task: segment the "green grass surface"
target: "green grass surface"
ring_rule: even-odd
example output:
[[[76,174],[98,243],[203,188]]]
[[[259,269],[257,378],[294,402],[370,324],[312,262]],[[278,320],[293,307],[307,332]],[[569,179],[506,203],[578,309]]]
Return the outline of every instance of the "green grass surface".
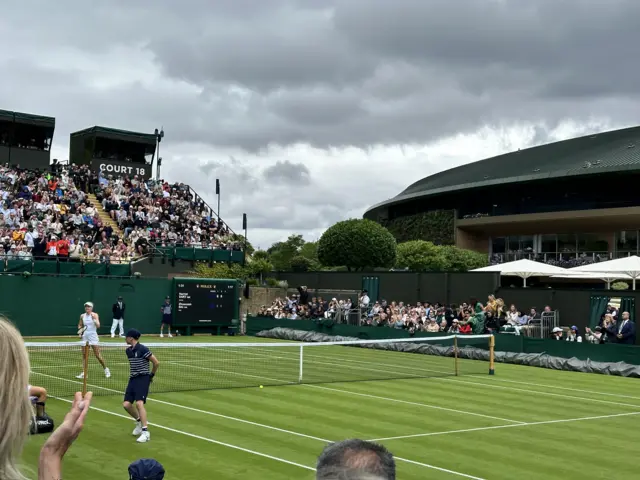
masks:
[[[476,372],[489,370],[487,363],[466,361],[461,364],[462,377],[445,376],[453,371],[453,359],[346,347],[305,347],[304,370],[311,381],[400,376],[404,379],[254,387],[275,380],[297,381],[298,348],[220,348],[213,352],[206,350],[199,360],[159,347],[154,350],[162,363],[156,389],[170,389],[169,379],[183,389],[203,381],[211,387],[244,386],[240,388],[154,393],[147,404],[152,441],[138,445],[131,433],[134,425],[121,407],[122,396],[117,394],[95,397],[83,433],[64,459],[64,478],[125,479],[128,464],[139,457],[157,458],[165,467],[168,479],[313,478],[316,458],[327,442],[349,438],[378,439],[396,455],[398,479],[601,479],[638,477],[635,455],[640,437],[640,384],[639,380],[498,364],[495,377]],[[34,383],[55,390],[74,382],[80,362],[75,354],[53,369],[58,357],[31,351],[33,371],[49,373],[32,375]],[[92,358],[89,384],[119,391],[126,378],[126,360],[119,361],[120,350],[105,348],[114,376],[106,381]],[[226,341],[274,343],[271,339],[205,337],[164,339],[144,337],[146,343]],[[34,469],[45,435],[30,438],[23,457],[24,464]],[[49,413],[59,424],[69,406],[66,399],[51,399],[47,406]],[[616,459],[604,462],[594,453],[614,449]],[[431,370],[436,377],[420,378]]]

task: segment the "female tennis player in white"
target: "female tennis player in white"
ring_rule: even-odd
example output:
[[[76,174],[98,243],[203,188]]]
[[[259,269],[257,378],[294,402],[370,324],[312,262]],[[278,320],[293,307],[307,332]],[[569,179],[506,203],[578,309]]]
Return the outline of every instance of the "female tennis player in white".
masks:
[[[100,327],[100,322],[98,314],[93,311],[93,302],[86,302],[84,305],[85,309],[85,313],[81,315],[78,325],[78,333],[81,337],[84,344],[82,353],[88,355],[88,352],[83,351],[87,348],[86,343],[90,345],[96,358],[104,369],[105,375],[108,379],[111,376],[109,368],[107,368],[100,352],[99,339],[97,331]],[[84,372],[83,372],[75,378],[84,378]]]

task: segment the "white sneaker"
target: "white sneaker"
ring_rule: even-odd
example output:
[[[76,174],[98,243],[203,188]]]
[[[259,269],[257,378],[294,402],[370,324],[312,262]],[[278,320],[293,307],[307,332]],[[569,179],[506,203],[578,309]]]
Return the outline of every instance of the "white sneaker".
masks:
[[[83,379],[84,377],[84,372],[81,373],[77,376],[75,377],[78,379]]]
[[[115,338],[115,334],[111,334],[111,338]]]
[[[164,337],[163,333],[160,333],[160,338],[163,338]]]
[[[142,431],[142,433],[137,440],[138,443],[142,443],[149,442],[150,440],[150,435],[149,431]]]
[[[168,336],[170,338],[174,337],[172,335],[172,334],[169,333]]]
[[[121,338],[125,338],[125,335],[121,333],[119,336]]]
[[[136,425],[132,433],[133,436],[137,436],[141,435],[143,431],[141,422],[138,422],[137,420]]]
[[[110,378],[111,374],[109,368],[105,368],[104,370],[106,378]]]

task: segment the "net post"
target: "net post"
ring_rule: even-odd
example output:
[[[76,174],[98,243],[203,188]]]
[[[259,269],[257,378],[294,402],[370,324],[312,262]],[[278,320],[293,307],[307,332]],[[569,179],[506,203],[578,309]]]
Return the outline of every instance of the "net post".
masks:
[[[489,341],[489,364],[490,366],[489,371],[489,375],[494,375],[495,373],[495,364],[494,366],[495,357],[494,352],[495,354],[495,336],[491,334]]]
[[[87,392],[88,370],[88,364],[89,344],[87,341],[83,347],[83,378],[82,397],[84,398]]]
[[[454,362],[455,376],[459,376],[459,363],[458,344],[458,339],[457,335],[454,335]]]
[[[299,364],[299,377],[298,382],[302,384],[303,376],[303,355],[304,349],[303,345],[300,345]]]

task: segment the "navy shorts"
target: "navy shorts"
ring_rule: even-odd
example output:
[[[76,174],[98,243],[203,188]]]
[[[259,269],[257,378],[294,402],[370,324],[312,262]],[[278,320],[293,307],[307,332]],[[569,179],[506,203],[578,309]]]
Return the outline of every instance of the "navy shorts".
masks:
[[[169,325],[173,324],[172,323],[172,314],[163,314],[162,321],[162,323]]]
[[[124,401],[127,402],[133,403],[137,401],[143,401],[145,404],[148,395],[151,381],[151,377],[148,375],[141,375],[139,376],[130,378],[124,396]]]

